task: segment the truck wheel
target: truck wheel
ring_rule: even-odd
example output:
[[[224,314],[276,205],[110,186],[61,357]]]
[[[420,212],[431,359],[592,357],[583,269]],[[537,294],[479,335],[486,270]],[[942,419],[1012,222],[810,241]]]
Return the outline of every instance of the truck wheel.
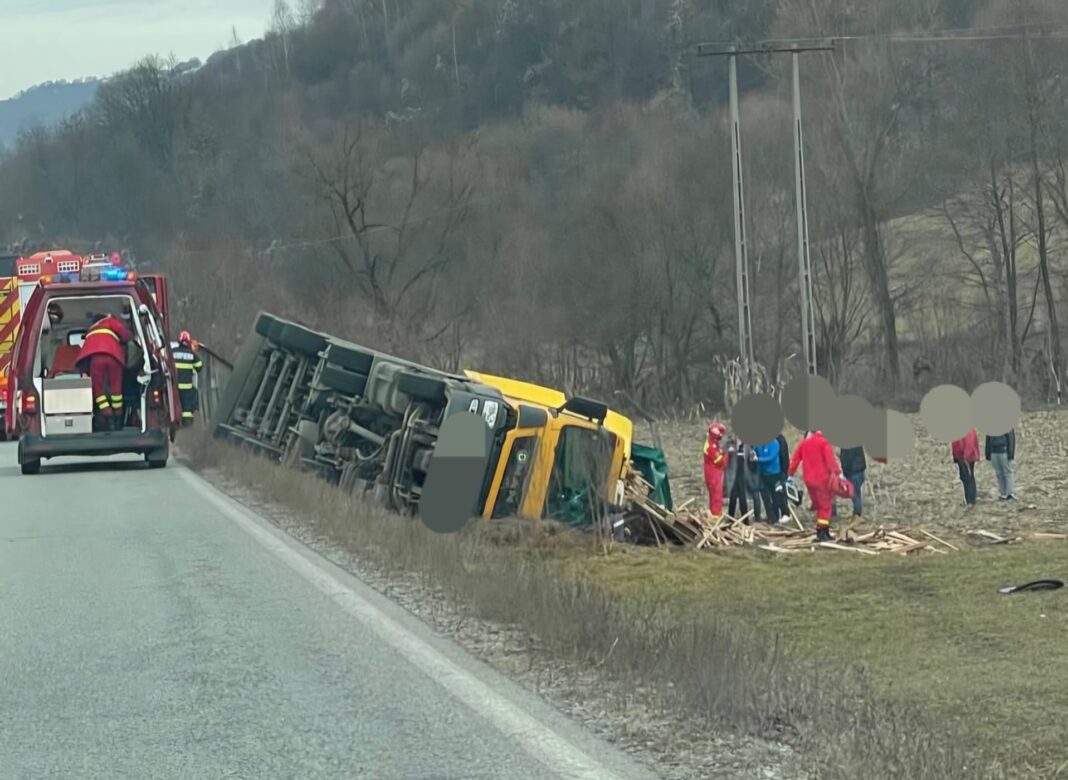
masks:
[[[330,342],[327,348],[326,357],[327,363],[335,365],[350,371],[362,374],[369,374],[374,360],[374,353],[358,349],[335,342]]]
[[[39,473],[41,468],[41,459],[32,459],[26,461],[20,462],[21,472],[24,475],[35,475]]]
[[[269,332],[272,324],[279,321],[271,315],[262,312],[258,317],[255,323],[254,330],[257,334],[265,338],[269,336]]]
[[[284,348],[311,356],[318,355],[326,346],[327,342],[325,337],[316,332],[298,325],[286,324],[281,330],[277,343]]]
[[[353,372],[331,365],[327,365],[321,375],[321,381],[324,387],[348,396],[362,396],[366,389],[368,379],[366,375]]]
[[[277,320],[273,320],[268,327],[267,338],[269,341],[275,344],[279,344],[282,332],[286,324],[284,322]]]
[[[167,465],[169,454],[169,447],[165,446],[151,452],[145,454],[145,459],[149,468],[162,468]]]
[[[435,404],[443,404],[446,400],[445,393],[446,385],[441,379],[407,372],[399,375],[397,389],[402,393],[413,399],[421,400]]]

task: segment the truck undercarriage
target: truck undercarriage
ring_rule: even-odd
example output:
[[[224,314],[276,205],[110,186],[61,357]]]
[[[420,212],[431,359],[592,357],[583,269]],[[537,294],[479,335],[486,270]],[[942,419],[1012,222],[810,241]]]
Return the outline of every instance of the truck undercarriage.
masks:
[[[492,431],[492,442],[481,499],[485,500],[505,433],[516,424],[516,414],[498,390],[464,376],[444,373],[319,333],[262,313],[236,364],[220,402],[215,421],[215,434],[292,465],[317,472],[350,493],[370,494],[375,501],[397,512],[415,514],[444,418],[455,413],[470,412],[480,414]]]

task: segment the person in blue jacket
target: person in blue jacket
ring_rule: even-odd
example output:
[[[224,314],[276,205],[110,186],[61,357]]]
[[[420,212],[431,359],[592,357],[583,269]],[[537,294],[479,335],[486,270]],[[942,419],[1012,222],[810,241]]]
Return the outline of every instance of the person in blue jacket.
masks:
[[[767,521],[772,524],[777,524],[788,515],[788,509],[786,505],[786,495],[784,481],[785,476],[782,469],[780,455],[780,443],[777,439],[762,445],[754,446],[760,471],[762,494],[766,511]]]

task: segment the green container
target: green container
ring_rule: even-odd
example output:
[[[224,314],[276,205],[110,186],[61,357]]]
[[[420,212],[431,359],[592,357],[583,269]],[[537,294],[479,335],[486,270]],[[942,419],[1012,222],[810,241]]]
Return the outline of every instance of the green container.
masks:
[[[634,466],[648,483],[653,487],[649,498],[659,505],[669,510],[673,510],[673,506],[668,477],[668,468],[665,455],[662,450],[655,448],[633,443],[631,449],[631,459]]]

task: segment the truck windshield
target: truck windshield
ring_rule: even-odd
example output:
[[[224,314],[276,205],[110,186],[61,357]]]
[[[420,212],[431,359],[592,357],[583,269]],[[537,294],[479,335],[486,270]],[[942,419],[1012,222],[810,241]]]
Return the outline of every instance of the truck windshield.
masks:
[[[545,517],[575,524],[581,524],[591,517],[591,497],[599,497],[607,482],[616,440],[615,435],[602,428],[592,429],[570,424],[562,429],[556,448],[555,457],[546,500]]]

